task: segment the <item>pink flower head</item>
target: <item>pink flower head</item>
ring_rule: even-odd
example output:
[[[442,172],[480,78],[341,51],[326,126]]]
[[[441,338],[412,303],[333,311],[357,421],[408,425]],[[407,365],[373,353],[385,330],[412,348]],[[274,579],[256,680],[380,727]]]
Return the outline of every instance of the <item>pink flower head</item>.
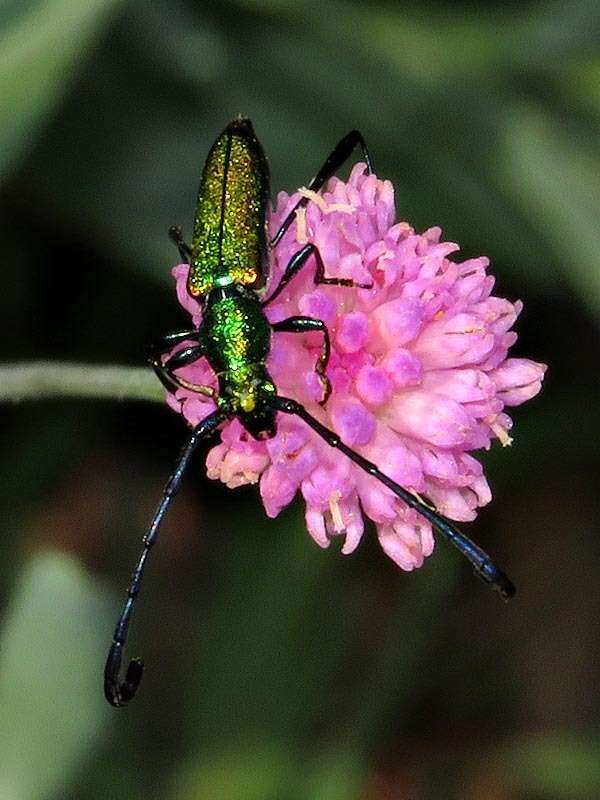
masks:
[[[432,228],[419,235],[407,222],[395,222],[394,193],[391,183],[367,174],[365,164],[356,164],[347,183],[333,177],[319,195],[303,190],[291,196],[281,192],[269,224],[272,235],[303,193],[311,198],[272,253],[272,272],[267,294],[277,285],[290,258],[309,241],[318,246],[328,277],[349,278],[372,289],[317,285],[312,258],[265,312],[272,323],[296,314],[324,320],[330,332],[332,348],[327,374],[333,390],[325,407],[318,405],[324,392],[315,370],[323,334],[274,333],[267,366],[281,395],[298,400],[315,417],[402,487],[427,499],[446,518],[461,521],[474,520],[477,508],[490,502],[491,493],[480,463],[469,453],[499,440],[502,445],[510,444],[512,422],[504,407],[518,405],[538,394],[546,365],[506,356],[517,335],[511,329],[523,305],[491,295],[495,279],[486,273],[488,261],[484,256],[456,263],[448,258],[459,246],[441,240],[441,229]],[[342,553],[352,553],[363,535],[363,514],[374,521],[383,550],[405,571],[419,567],[435,546],[430,523],[327,443],[297,417],[279,413],[275,437],[256,442],[235,418],[221,426],[221,442],[207,454],[208,475],[233,487],[257,482],[267,514],[274,518],[300,491],[305,500],[307,529],[320,547],[327,547],[333,535],[343,537]],[[168,403],[194,426],[215,408],[212,399],[181,388],[168,396]],[[187,264],[173,268],[179,300],[197,325],[201,321],[198,303],[186,293]],[[177,373],[192,383],[216,386],[216,379],[204,358]]]

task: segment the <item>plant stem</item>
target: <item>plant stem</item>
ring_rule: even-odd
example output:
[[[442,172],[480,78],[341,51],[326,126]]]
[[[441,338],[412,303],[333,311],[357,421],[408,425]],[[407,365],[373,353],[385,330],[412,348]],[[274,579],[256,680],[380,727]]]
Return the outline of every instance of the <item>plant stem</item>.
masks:
[[[164,390],[149,369],[145,367],[128,367],[112,365],[98,365],[82,363],[47,362],[26,362],[26,363],[0,365],[0,402],[19,402],[33,400],[83,398],[164,402]]]

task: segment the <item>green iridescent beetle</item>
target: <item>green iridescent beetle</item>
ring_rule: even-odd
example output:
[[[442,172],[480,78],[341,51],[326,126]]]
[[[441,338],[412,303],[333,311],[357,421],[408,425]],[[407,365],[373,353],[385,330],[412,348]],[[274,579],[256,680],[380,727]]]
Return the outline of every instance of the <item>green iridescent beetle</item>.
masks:
[[[277,412],[297,415],[331,446],[338,449],[424,517],[469,559],[478,575],[507,598],[515,592],[511,582],[483,550],[432,509],[379,470],[377,466],[343,443],[338,435],[324,426],[295,400],[279,396],[266,367],[272,332],[322,332],[323,342],[315,368],[323,389],[322,405],[327,402],[331,389],[326,373],[330,349],[329,333],[324,321],[305,316],[293,316],[271,325],[263,308],[277,297],[303,266],[313,258],[315,283],[367,288],[348,279],[326,277],[323,262],[316,246],[308,242],[291,258],[278,285],[266,297],[270,268],[270,249],[276,247],[302,207],[309,202],[305,194],[291,210],[271,240],[268,236],[267,215],[270,197],[268,164],[249,119],[240,117],[229,124],[210,149],[201,179],[191,247],[186,244],[178,226],[169,232],[189,270],[187,286],[189,294],[201,303],[202,321],[198,328],[182,330],[161,338],[152,349],[150,363],[168,391],[182,387],[214,398],[217,408],[192,431],[181,452],[144,539],[143,548],[135,568],[107,658],[104,675],[104,695],[113,706],[124,706],[135,694],[142,678],[143,662],[137,658],[130,661],[124,681],[119,676],[132,611],[139,591],[145,564],[163,518],[199,442],[213,434],[224,421],[236,417],[255,439],[271,438],[275,433]],[[355,129],[340,140],[307,188],[317,193],[359,145],[370,173],[373,166],[363,138]],[[174,371],[205,357],[217,376],[219,390],[185,381]],[[184,342],[189,344],[163,361],[163,355]]]

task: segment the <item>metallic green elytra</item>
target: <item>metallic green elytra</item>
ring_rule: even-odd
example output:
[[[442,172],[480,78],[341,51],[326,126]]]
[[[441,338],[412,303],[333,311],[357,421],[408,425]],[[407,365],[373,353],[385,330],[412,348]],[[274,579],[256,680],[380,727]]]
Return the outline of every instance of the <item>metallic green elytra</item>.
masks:
[[[227,126],[211,148],[203,172],[199,190],[192,242],[192,255],[187,289],[194,298],[205,295],[213,288],[232,284],[245,285],[257,289],[264,285],[268,268],[268,254],[265,213],[269,195],[269,176],[266,158],[249,119],[239,118]]]

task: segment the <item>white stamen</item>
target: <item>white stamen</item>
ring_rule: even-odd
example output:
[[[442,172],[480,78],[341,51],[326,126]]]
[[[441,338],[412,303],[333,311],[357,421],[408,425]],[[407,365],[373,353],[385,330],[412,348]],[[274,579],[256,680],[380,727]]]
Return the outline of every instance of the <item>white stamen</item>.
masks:
[[[340,533],[344,531],[345,527],[339,505],[339,501],[342,495],[338,492],[333,492],[329,498],[329,507],[334,528],[337,533]]]
[[[491,429],[495,434],[503,447],[511,446],[513,442],[513,438],[509,435],[507,431],[496,419],[490,420],[485,420]]]
[[[435,512],[440,510],[426,500],[417,492],[413,489],[408,489],[409,493],[413,495],[417,500],[431,510]]]
[[[316,204],[324,214],[329,214],[335,212],[350,214],[354,213],[355,209],[352,205],[343,203],[336,203],[328,204],[323,197],[316,192],[303,187],[299,191],[301,195],[307,198]]]
[[[299,244],[304,244],[308,243],[307,229],[306,224],[306,212],[305,208],[298,208],[296,212],[296,222],[297,226],[296,231],[296,239]]]

